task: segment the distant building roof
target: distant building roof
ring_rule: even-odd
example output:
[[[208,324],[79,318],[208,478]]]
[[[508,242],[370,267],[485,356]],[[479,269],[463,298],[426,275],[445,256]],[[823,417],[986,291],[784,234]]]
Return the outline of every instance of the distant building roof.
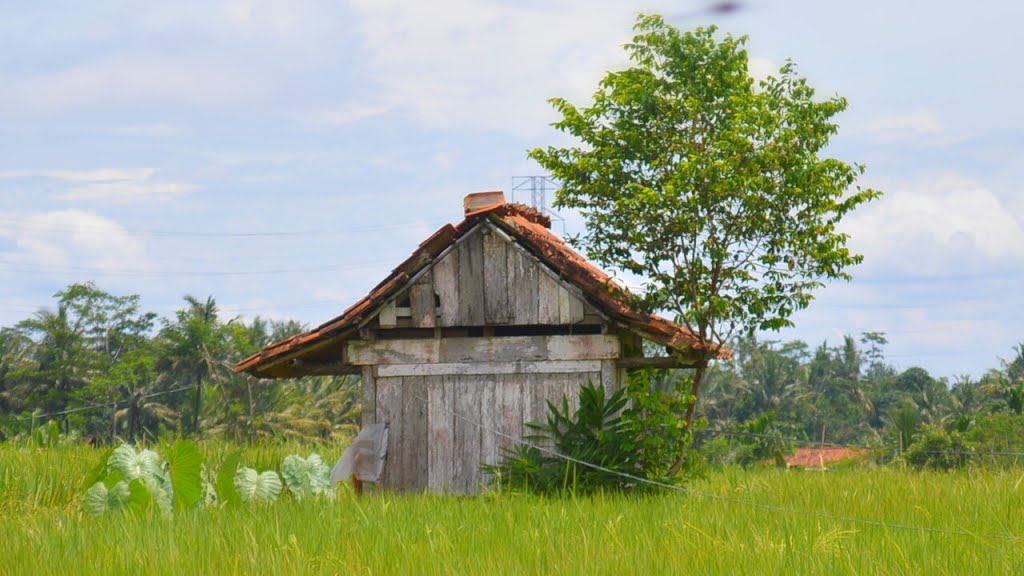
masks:
[[[785,458],[787,465],[791,467],[816,468],[824,468],[827,464],[859,458],[869,453],[868,449],[859,449],[835,447],[798,448],[795,453]]]

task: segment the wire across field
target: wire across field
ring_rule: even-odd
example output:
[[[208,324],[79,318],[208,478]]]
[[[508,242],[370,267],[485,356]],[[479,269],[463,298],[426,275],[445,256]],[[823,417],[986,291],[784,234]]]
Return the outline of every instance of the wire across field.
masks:
[[[1016,536],[1024,532],[1024,470],[972,470],[953,474],[904,472],[896,469],[852,468],[827,472],[723,469],[688,484],[694,491],[641,497],[611,496],[547,499],[521,495],[486,495],[475,498],[392,494],[299,503],[286,498],[272,506],[178,512],[173,518],[120,515],[95,518],[81,512],[78,502],[82,479],[100,453],[82,446],[42,450],[0,445],[0,574],[80,573],[355,574],[763,574],[767,573],[890,574],[1007,574],[1024,565],[1024,548]],[[277,466],[284,454],[310,450],[299,445],[251,447],[242,460],[258,468]],[[850,524],[837,516],[875,519],[893,524],[934,528],[942,531],[908,530],[885,525]],[[230,446],[206,446],[207,460],[217,463]],[[320,451],[329,461],[337,457],[337,447]],[[811,514],[782,513],[771,507],[803,510]]]

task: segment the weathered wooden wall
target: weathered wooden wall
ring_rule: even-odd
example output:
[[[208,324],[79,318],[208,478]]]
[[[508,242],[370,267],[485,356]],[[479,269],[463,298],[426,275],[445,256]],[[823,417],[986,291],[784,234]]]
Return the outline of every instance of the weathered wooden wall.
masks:
[[[362,367],[364,387],[364,424],[383,421],[390,425],[388,454],[381,485],[393,489],[475,493],[487,483],[480,466],[499,462],[504,450],[529,433],[524,423],[546,419],[547,402],[560,403],[566,397],[575,408],[579,388],[589,381],[611,390],[620,386],[622,375],[614,363],[623,355],[619,334],[577,334],[509,336],[443,337],[438,330],[433,338],[384,337],[390,328],[444,328],[594,324],[603,324],[606,320],[582,299],[578,290],[566,285],[528,253],[497,229],[485,224],[465,236],[426,273],[419,276],[407,291],[382,309],[375,327],[381,337],[347,341],[342,355],[349,364]]]
[[[385,488],[414,491],[425,490],[459,493],[476,493],[490,481],[481,470],[482,465],[499,463],[503,449],[511,448],[528,432],[524,423],[545,419],[548,401],[559,402],[565,396],[574,409],[578,400],[578,390],[589,381],[614,387],[614,382],[606,383],[601,379],[611,377],[607,371],[532,374],[451,375],[386,377],[373,378],[375,421],[390,423],[388,454],[382,484]]]
[[[558,281],[521,247],[508,241],[500,232],[486,225],[467,235],[460,244],[436,263],[427,278],[419,283],[428,284],[439,299],[438,324],[443,327],[497,325],[552,325],[581,323],[588,317],[595,320],[599,317],[592,308]],[[428,312],[417,308],[414,290],[411,311],[414,325],[423,326],[418,319]]]

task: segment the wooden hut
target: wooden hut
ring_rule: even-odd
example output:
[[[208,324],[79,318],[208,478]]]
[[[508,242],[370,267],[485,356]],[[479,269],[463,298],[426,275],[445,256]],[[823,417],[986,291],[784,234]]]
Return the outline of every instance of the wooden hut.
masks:
[[[637,312],[626,305],[620,288],[550,231],[550,218],[527,206],[506,203],[501,191],[468,195],[464,201],[465,219],[456,226],[446,225],[428,238],[376,288],[340,316],[312,330],[271,345],[239,364],[235,370],[266,378],[288,378],[306,375],[359,374],[363,385],[363,424],[386,421],[390,428],[387,459],[381,482],[386,488],[474,493],[485,481],[480,465],[493,463],[524,434],[524,423],[545,418],[547,401],[576,400],[578,389],[589,381],[611,390],[623,385],[626,370],[644,366],[687,367],[699,342],[687,329],[660,317]],[[654,342],[675,353],[667,357],[643,358],[642,340]]]

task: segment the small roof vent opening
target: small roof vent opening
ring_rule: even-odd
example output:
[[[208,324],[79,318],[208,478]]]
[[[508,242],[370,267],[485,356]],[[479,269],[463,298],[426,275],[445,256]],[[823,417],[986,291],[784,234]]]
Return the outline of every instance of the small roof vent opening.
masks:
[[[497,207],[506,204],[504,193],[501,191],[494,191],[490,192],[483,192],[470,194],[465,197],[464,202],[465,215]]]

